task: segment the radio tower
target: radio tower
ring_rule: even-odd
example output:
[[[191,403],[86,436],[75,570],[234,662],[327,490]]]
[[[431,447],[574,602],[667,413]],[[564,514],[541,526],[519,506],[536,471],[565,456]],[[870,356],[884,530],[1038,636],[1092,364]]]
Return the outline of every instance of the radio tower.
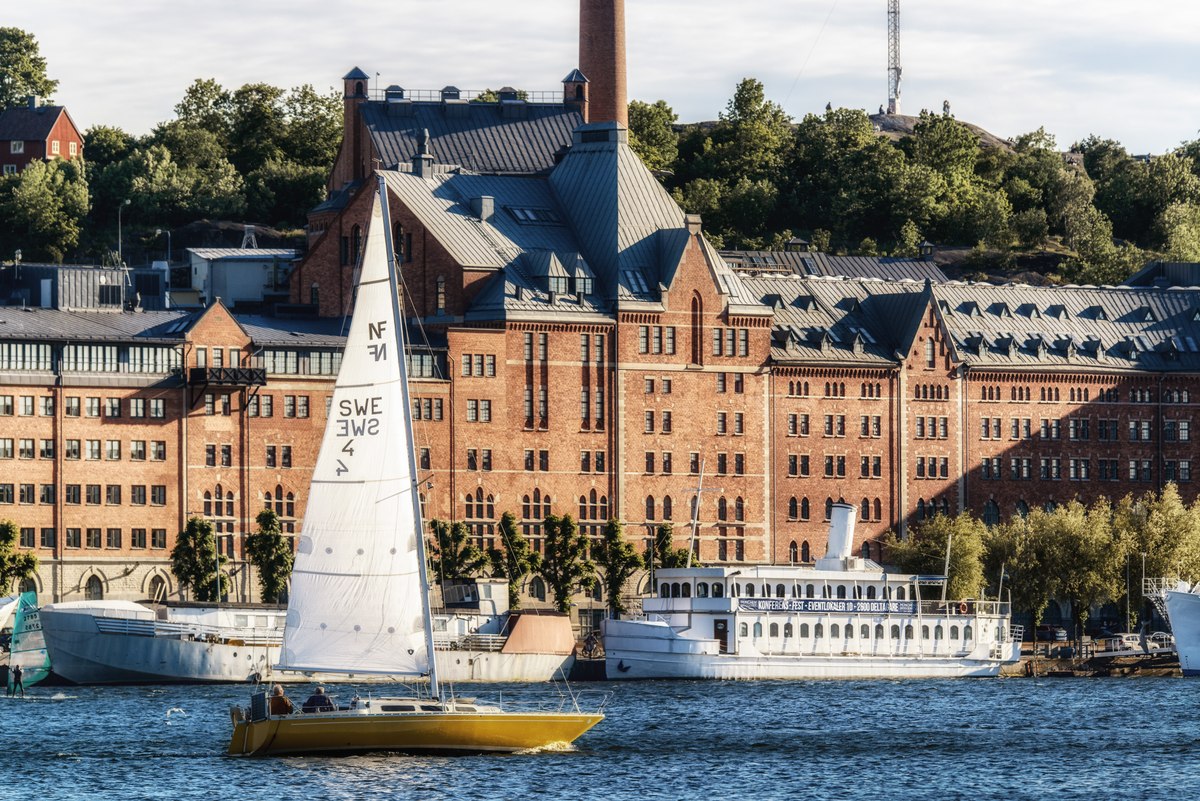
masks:
[[[888,98],[887,111],[888,115],[900,115],[900,90],[901,70],[899,54],[899,0],[888,0]]]

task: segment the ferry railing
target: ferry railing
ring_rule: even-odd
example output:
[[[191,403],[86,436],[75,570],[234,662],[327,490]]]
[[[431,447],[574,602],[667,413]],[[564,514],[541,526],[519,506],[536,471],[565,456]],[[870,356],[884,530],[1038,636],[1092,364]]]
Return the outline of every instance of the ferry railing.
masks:
[[[95,620],[98,630],[104,633],[135,636],[188,638],[210,642],[221,642],[238,641],[246,645],[279,645],[282,641],[281,631],[272,628],[220,627],[200,624],[167,622],[154,619],[96,616]]]
[[[473,634],[460,637],[434,637],[434,648],[439,651],[450,650],[459,650],[489,652],[497,652],[501,651],[507,639],[505,635],[481,634]]]

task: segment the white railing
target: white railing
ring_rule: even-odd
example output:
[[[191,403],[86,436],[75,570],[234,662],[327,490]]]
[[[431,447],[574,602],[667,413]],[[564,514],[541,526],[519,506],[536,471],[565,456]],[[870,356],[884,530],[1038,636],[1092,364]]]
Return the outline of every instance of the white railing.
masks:
[[[451,650],[489,652],[497,652],[501,651],[507,639],[506,635],[472,634],[460,637],[453,637],[435,636],[434,641],[435,650]]]
[[[237,641],[247,645],[279,645],[282,641],[281,632],[277,629],[221,627],[190,623],[176,623],[154,620],[97,616],[95,620],[98,630],[103,633],[121,635],[189,639],[217,643]]]

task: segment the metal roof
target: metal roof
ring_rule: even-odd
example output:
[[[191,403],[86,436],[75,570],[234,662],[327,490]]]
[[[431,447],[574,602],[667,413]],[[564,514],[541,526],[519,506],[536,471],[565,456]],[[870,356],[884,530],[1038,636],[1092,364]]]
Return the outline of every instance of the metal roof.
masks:
[[[0,140],[45,140],[49,135],[60,115],[66,111],[63,106],[40,106],[33,108],[25,106],[6,108],[0,112]]]
[[[747,251],[725,250],[720,253],[737,272],[758,274],[783,272],[802,275],[860,278],[881,278],[893,280],[912,279],[922,281],[928,279],[937,283],[947,281],[946,277],[935,263],[923,260],[892,257],[840,256],[814,251]]]
[[[505,111],[504,106],[513,104],[465,102],[450,105],[440,102],[405,101],[391,103],[378,101],[364,102],[361,107],[362,118],[385,170],[409,163],[418,150],[418,144],[422,131],[427,130],[430,137],[428,151],[440,163],[458,165],[477,173],[545,173],[555,165],[557,155],[571,144],[571,131],[583,122],[580,112],[563,104],[521,103],[519,109]]]
[[[225,260],[261,261],[262,260],[294,259],[298,256],[296,249],[266,248],[187,248],[186,251],[202,259],[210,261]]]

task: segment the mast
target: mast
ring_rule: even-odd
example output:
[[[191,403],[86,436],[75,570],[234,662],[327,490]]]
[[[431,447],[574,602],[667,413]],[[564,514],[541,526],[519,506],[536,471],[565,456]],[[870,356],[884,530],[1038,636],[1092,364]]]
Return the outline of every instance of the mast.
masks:
[[[429,664],[430,692],[433,697],[441,698],[441,692],[438,680],[434,647],[429,585],[424,536],[424,525],[421,513],[419,492],[420,482],[417,476],[413,429],[404,332],[404,320],[399,300],[399,290],[397,270],[385,180],[382,175],[377,175],[378,193],[381,206],[384,238],[386,249],[390,292],[402,390],[404,401],[402,413],[407,437],[408,456],[413,467],[411,478],[411,499],[416,527],[417,554],[421,589],[421,606]]]

